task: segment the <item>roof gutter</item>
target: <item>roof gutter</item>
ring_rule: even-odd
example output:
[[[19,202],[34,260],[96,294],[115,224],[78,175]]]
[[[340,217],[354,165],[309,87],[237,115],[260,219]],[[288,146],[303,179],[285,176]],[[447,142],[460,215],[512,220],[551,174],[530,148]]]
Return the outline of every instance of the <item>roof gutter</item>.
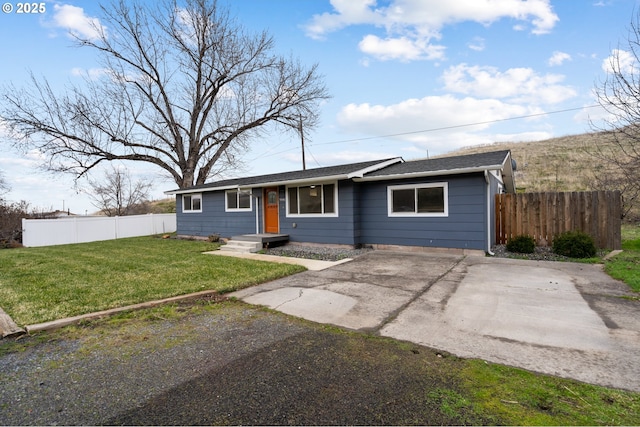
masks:
[[[487,166],[468,168],[462,168],[447,170],[442,170],[419,172],[401,174],[385,175],[353,178],[356,182],[381,181],[395,179],[417,178],[435,176],[453,175],[457,174],[476,173],[486,173],[492,170],[500,170],[504,167],[501,165],[490,165],[492,166]]]
[[[238,189],[239,185],[230,185],[226,186],[212,188],[201,188],[193,189],[195,188],[180,189],[165,191],[164,194],[171,195],[184,194],[188,194],[199,193],[209,191],[218,191],[223,190]]]
[[[244,184],[240,183],[231,185],[215,187],[195,188],[179,189],[164,192],[168,195],[197,193],[237,189],[241,188],[244,189],[270,187],[282,185],[298,184],[310,184],[322,182],[349,179],[349,175],[333,175],[331,176],[323,176],[311,178],[268,182],[252,184]]]

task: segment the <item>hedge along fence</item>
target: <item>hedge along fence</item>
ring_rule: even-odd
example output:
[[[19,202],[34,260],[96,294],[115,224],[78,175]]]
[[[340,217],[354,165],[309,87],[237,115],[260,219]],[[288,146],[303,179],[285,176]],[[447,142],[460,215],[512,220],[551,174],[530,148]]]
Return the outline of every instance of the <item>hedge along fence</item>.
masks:
[[[506,244],[508,239],[520,235],[531,235],[539,246],[551,246],[554,236],[566,231],[582,231],[592,236],[598,248],[607,249],[621,249],[621,220],[622,212],[621,195],[619,191],[596,191],[592,192],[554,192],[507,194],[499,194],[495,196],[495,227],[497,244]]]

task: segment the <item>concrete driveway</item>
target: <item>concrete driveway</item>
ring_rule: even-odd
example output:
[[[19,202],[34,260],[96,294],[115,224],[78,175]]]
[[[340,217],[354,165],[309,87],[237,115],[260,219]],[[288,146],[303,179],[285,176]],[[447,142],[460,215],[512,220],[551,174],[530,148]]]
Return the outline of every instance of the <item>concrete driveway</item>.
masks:
[[[318,271],[310,271],[243,290],[231,295],[250,303],[261,305],[312,321],[372,332],[434,348],[466,358],[477,358],[539,372],[611,387],[640,391],[640,301],[622,297],[637,296],[624,284],[603,273],[601,266],[572,263],[516,260],[496,258],[382,251],[374,251],[349,262]]]

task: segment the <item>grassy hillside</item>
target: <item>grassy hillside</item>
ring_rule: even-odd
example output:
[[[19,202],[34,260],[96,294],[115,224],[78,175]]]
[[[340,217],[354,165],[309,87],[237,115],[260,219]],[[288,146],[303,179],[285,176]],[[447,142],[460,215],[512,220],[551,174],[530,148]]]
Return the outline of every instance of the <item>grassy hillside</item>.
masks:
[[[597,146],[603,146],[610,150],[614,148],[604,134],[588,133],[587,134],[573,135],[533,142],[503,142],[465,148],[446,154],[440,157],[456,155],[477,153],[507,149],[511,151],[513,159],[517,161],[516,185],[519,192],[559,191],[587,191],[593,189],[590,185],[596,172],[604,170],[606,165],[598,157],[591,154],[595,152]]]

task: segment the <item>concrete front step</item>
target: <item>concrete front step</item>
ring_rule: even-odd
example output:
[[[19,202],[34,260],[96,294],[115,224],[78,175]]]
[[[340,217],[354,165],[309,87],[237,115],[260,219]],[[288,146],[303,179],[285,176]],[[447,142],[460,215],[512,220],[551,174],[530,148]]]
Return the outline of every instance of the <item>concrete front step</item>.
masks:
[[[232,252],[251,253],[259,252],[262,248],[262,243],[260,242],[243,241],[235,240],[229,240],[226,245],[221,246],[220,249],[222,251]]]

